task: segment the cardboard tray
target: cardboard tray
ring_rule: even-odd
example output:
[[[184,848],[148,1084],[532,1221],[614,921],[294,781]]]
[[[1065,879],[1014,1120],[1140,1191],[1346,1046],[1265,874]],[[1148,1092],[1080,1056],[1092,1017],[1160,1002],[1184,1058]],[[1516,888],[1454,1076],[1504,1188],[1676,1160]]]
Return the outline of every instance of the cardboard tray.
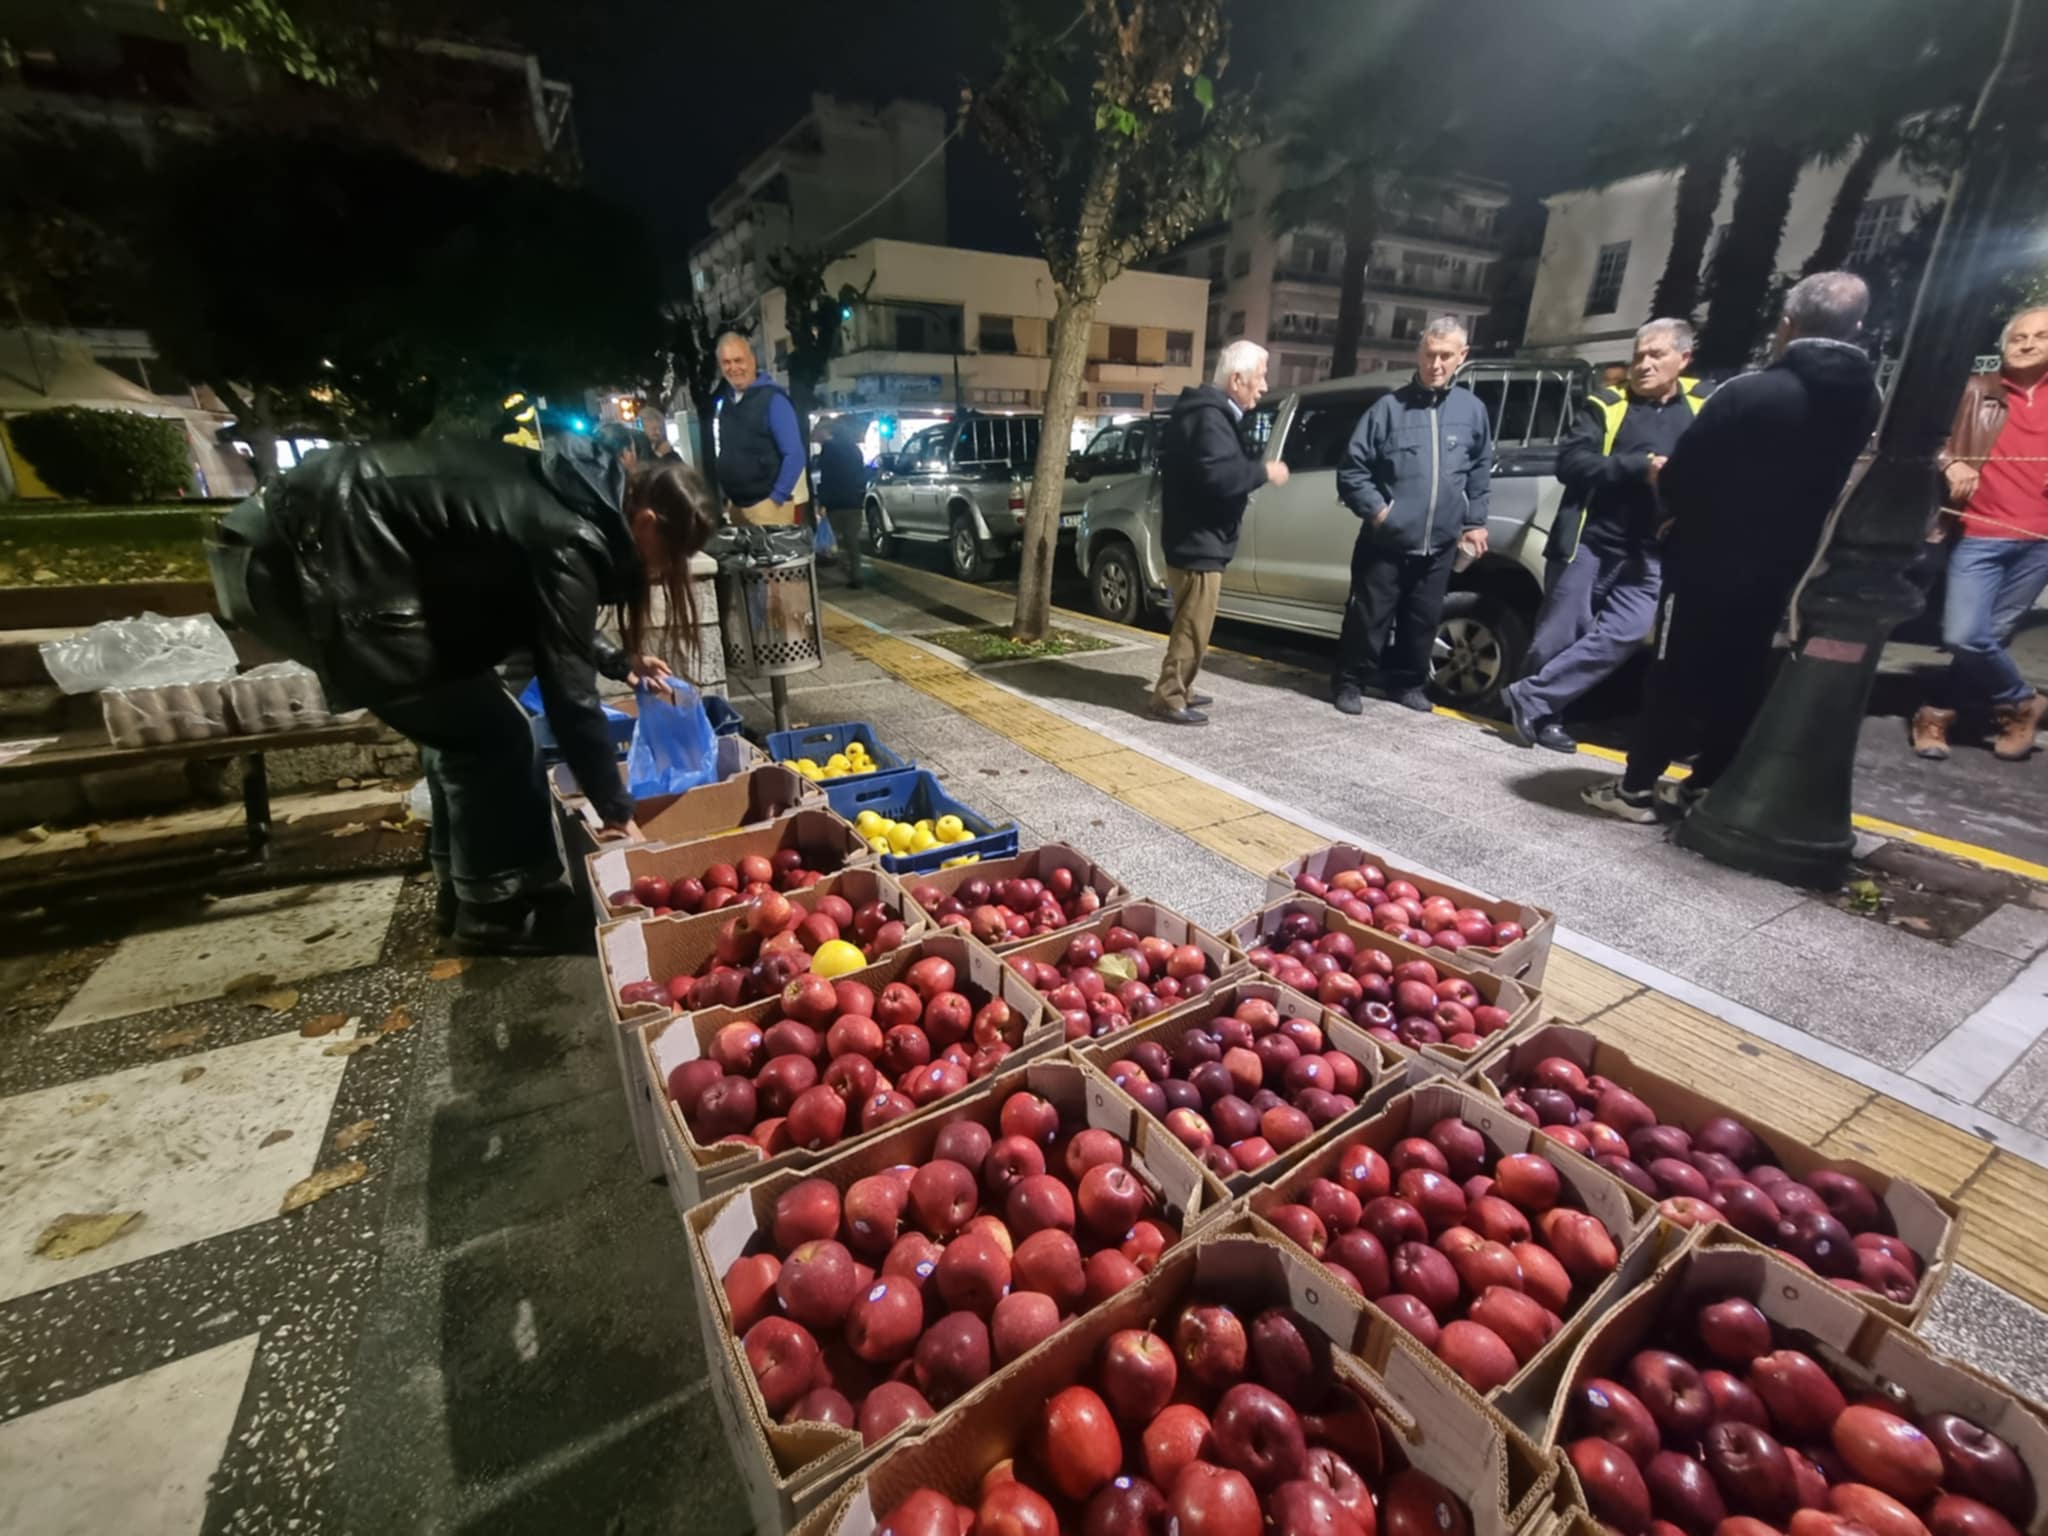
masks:
[[[1073,869],[1079,884],[1095,889],[1104,910],[1128,901],[1131,894],[1108,872],[1068,844],[1049,843],[1005,857],[900,877],[908,891],[928,886],[951,896],[969,879],[980,878],[992,883],[1011,878],[1042,878],[1050,868]],[[1051,934],[1021,940],[1013,940],[993,946],[999,954],[1008,954]],[[1052,932],[1071,936],[1091,917]]]
[[[1296,1160],[1276,1179],[1253,1190],[1245,1202],[1263,1231],[1302,1253],[1265,1219],[1276,1206],[1293,1202],[1313,1179],[1328,1176],[1342,1147],[1364,1143],[1385,1154],[1402,1138],[1421,1135],[1438,1120],[1455,1117],[1478,1128],[1500,1155],[1533,1153],[1553,1163],[1572,1202],[1598,1218],[1614,1240],[1621,1259],[1615,1271],[1564,1318],[1564,1327],[1506,1384],[1487,1396],[1495,1402],[1531,1392],[1531,1384],[1553,1382],[1585,1328],[1648,1277],[1661,1259],[1678,1246],[1684,1234],[1656,1218],[1653,1201],[1511,1114],[1498,1103],[1450,1080],[1434,1079],[1395,1097],[1381,1112],[1312,1155]]]
[[[566,763],[556,763],[547,770],[548,787],[558,807],[594,831],[603,824]],[[741,774],[769,764],[761,750],[742,736],[718,736],[715,763],[717,780],[700,788],[714,788]],[[634,817],[645,832],[649,820],[697,790],[680,794],[647,797],[634,801]],[[822,791],[795,775],[815,795],[805,797],[822,803]]]
[[[639,1024],[671,1012],[654,1003],[621,1005],[617,991],[628,982],[693,972],[711,957],[720,930],[738,914],[737,906],[708,913],[625,919],[598,929],[600,968],[607,991],[611,1034],[643,1174],[650,1179],[664,1176],[654,1088],[646,1078],[637,1041]],[[916,942],[926,935],[925,919],[892,878],[871,867],[846,869],[805,890],[787,893],[793,906],[810,911],[824,895],[838,894],[857,908],[878,899],[892,915],[906,922],[906,942]],[[646,932],[629,933],[645,924]]]
[[[649,1085],[671,1196],[679,1211],[766,1174],[788,1168],[809,1168],[889,1129],[851,1134],[832,1148],[814,1152],[797,1149],[770,1156],[754,1144],[725,1141],[707,1147],[697,1142],[664,1087],[673,1068],[704,1054],[719,1027],[742,1021],[765,1025],[782,1016],[780,998],[770,998],[736,1009],[715,1009],[651,1020],[639,1025],[636,1042],[644,1081]],[[1020,1043],[1002,1062],[996,1075],[1002,1077],[1059,1046],[1057,1027],[1041,999],[989,949],[962,935],[936,933],[848,976],[879,990],[924,956],[939,955],[956,965],[962,990],[977,1006],[1000,994],[1020,1016]],[[959,1102],[957,1095],[939,1103]],[[975,1091],[972,1081],[962,1094]]]
[[[600,923],[645,914],[642,909],[611,906],[608,893],[629,890],[640,875],[654,875],[672,879],[695,877],[715,863],[733,864],[750,854],[768,857],[787,847],[802,848],[812,859],[830,864],[827,874],[854,867],[874,867],[877,859],[847,823],[828,809],[806,807],[753,828],[725,831],[687,841],[604,844],[586,858],[589,883]],[[739,809],[735,797],[728,796],[725,809]],[[728,787],[720,784],[691,793],[699,794]]]
[[[1469,1080],[1476,1089],[1498,1099],[1508,1078],[1549,1056],[1565,1056],[1589,1073],[1603,1074],[1638,1095],[1663,1121],[1691,1130],[1711,1118],[1726,1116],[1746,1125],[1796,1179],[1820,1170],[1841,1170],[1865,1182],[1889,1213],[1897,1235],[1922,1258],[1921,1285],[1910,1303],[1897,1303],[1873,1294],[1844,1293],[1908,1328],[1920,1325],[1955,1265],[1963,1219],[1955,1201],[1857,1160],[1827,1156],[1786,1131],[1634,1062],[1623,1050],[1580,1028],[1551,1023],[1507,1042],[1480,1058]]]
[[[1027,959],[1042,963],[1057,963],[1074,939],[1084,933],[1106,934],[1111,927],[1122,926],[1142,937],[1161,937],[1176,945],[1191,944],[1202,950],[1209,963],[1208,973],[1212,984],[1244,968],[1244,956],[1238,948],[1225,939],[1206,931],[1164,905],[1148,900],[1134,900],[1100,910],[1088,920],[1003,950],[1005,961],[1014,967],[1018,961]]]
[[[1348,844],[1335,844],[1313,852],[1278,869],[1267,879],[1268,900],[1284,900],[1301,893],[1295,881],[1303,873],[1327,882],[1330,876],[1368,864],[1378,866],[1391,879],[1405,879],[1426,895],[1445,895],[1461,907],[1483,911],[1496,923],[1512,921],[1524,927],[1524,937],[1499,948],[1468,947],[1455,953],[1465,958],[1464,963],[1519,980],[1530,988],[1540,987],[1556,930],[1556,916],[1548,910],[1521,903],[1491,898],[1439,878],[1404,869],[1383,854]]]
[[[873,1447],[863,1448],[858,1433],[818,1424],[783,1426],[768,1415],[746,1361],[723,1290],[723,1275],[771,1222],[776,1200],[792,1185],[811,1178],[824,1178],[843,1191],[859,1179],[888,1168],[927,1160],[942,1128],[970,1120],[999,1135],[1000,1106],[1015,1092],[1037,1093],[1060,1109],[1063,1122],[1106,1128],[1130,1149],[1130,1167],[1159,1198],[1183,1236],[1167,1253],[1178,1252],[1201,1227],[1227,1209],[1229,1199],[1180,1145],[1088,1070],[1069,1061],[1044,1061],[979,1083],[966,1097],[896,1122],[862,1144],[807,1168],[785,1170],[700,1204],[684,1217],[712,1386],[760,1529],[782,1529],[841,1487],[846,1477],[926,1430],[981,1394],[981,1388],[942,1410],[938,1420],[905,1426]]]
[[[1195,1299],[1223,1301],[1250,1315],[1269,1306],[1292,1306],[1329,1336],[1339,1380],[1379,1418],[1391,1462],[1402,1460],[1467,1500],[1473,1536],[1534,1536],[1551,1526],[1559,1483],[1557,1465],[1398,1329],[1299,1257],[1298,1251],[1257,1235],[1239,1218],[1206,1232],[1197,1243],[1176,1248],[1142,1281],[1053,1336],[983,1386],[916,1440],[903,1445],[864,1472],[836,1501],[799,1527],[804,1536],[871,1536],[902,1498],[921,1486],[935,1487],[972,1507],[985,1469],[1008,1457],[1025,1458],[1045,1402],[1060,1389],[1086,1377],[1104,1342],[1118,1330],[1147,1327],[1169,1330],[1180,1307]]]
[[[1223,938],[1247,954],[1275,933],[1282,916],[1299,911],[1313,916],[1324,932],[1348,932],[1361,948],[1374,948],[1389,954],[1397,964],[1416,959],[1428,960],[1441,973],[1469,979],[1486,1001],[1509,1011],[1509,1023],[1475,1048],[1463,1049],[1439,1043],[1413,1049],[1413,1054],[1450,1076],[1462,1076],[1478,1058],[1535,1024],[1540,1015],[1541,994],[1533,987],[1458,960],[1454,952],[1420,949],[1381,931],[1358,924],[1318,899],[1294,894],[1244,918],[1225,931]]]
[[[1253,973],[1220,983],[1199,997],[1181,1003],[1136,1025],[1101,1038],[1070,1042],[1070,1054],[1108,1076],[1112,1064],[1128,1055],[1132,1046],[1151,1039],[1173,1051],[1188,1031],[1234,1011],[1238,1003],[1251,997],[1272,1002],[1283,1018],[1307,1018],[1322,1027],[1326,1048],[1339,1051],[1360,1064],[1362,1079],[1358,1107],[1322,1128],[1260,1170],[1238,1173],[1223,1182],[1233,1196],[1244,1194],[1259,1183],[1266,1182],[1299,1159],[1372,1116],[1384,1098],[1394,1060],[1377,1041],[1344,1016],[1291,989]]]
[[[2048,1409],[1968,1365],[1939,1354],[1899,1324],[1879,1316],[1809,1272],[1753,1245],[1715,1240],[1701,1232],[1663,1263],[1651,1278],[1582,1337],[1545,1408],[1547,1445],[1566,1444],[1573,1430],[1567,1411],[1574,1386],[1595,1376],[1615,1376],[1671,1310],[1729,1296],[1749,1298],[1783,1333],[1800,1336],[1786,1345],[1804,1349],[1830,1371],[1853,1402],[1863,1391],[1893,1389],[1904,1392],[1916,1416],[1952,1411],[2009,1442],[2027,1466],[2037,1492],[2048,1489]],[[2037,1498],[2037,1508],[2024,1536],[2048,1534],[2048,1499]]]

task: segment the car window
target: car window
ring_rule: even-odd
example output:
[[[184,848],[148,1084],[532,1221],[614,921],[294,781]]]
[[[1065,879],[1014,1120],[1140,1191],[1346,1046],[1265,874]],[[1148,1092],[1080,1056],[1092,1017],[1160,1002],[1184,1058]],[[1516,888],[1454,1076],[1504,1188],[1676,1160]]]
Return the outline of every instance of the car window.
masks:
[[[1265,449],[1270,440],[1280,404],[1279,400],[1271,400],[1258,406],[1246,415],[1239,428],[1241,438],[1255,455],[1263,457]]]
[[[928,429],[915,435],[905,447],[899,461],[899,470],[908,474],[931,469],[943,453],[942,442],[950,427],[942,426]]]
[[[1304,398],[1291,424],[1282,456],[1291,472],[1333,470],[1340,464],[1358,421],[1382,391],[1371,394]]]
[[[1084,451],[1084,457],[1091,459],[1115,458],[1121,454],[1126,436],[1125,427],[1112,425],[1099,430],[1089,441]]]
[[[1125,455],[1136,464],[1142,465],[1150,462],[1154,444],[1154,435],[1151,422],[1140,422],[1129,427],[1125,441]]]

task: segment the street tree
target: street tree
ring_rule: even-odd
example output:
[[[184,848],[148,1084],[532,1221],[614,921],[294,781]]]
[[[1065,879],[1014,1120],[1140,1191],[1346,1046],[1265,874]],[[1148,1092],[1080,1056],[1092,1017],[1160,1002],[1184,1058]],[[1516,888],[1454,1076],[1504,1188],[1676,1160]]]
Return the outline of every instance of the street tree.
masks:
[[[785,323],[788,333],[787,363],[791,397],[807,438],[820,402],[819,392],[832,357],[839,352],[846,325],[872,285],[873,275],[860,289],[843,282],[835,289],[828,284],[828,269],[845,255],[788,248],[770,257],[768,265],[770,280],[783,291]]]
[[[1011,634],[1022,643],[1042,640],[1049,629],[1051,581],[1069,443],[1097,305],[1103,290],[1118,274],[1184,239],[1221,207],[1238,154],[1254,140],[1247,102],[1219,95],[1215,84],[1228,59],[1221,0],[1084,0],[1082,15],[1056,36],[1018,20],[1012,26],[999,74],[985,89],[963,95],[963,107],[984,142],[1010,166],[1053,282],[1055,305],[1041,437],[1024,523],[1022,568]],[[1079,29],[1084,46],[1072,50],[1068,40]]]

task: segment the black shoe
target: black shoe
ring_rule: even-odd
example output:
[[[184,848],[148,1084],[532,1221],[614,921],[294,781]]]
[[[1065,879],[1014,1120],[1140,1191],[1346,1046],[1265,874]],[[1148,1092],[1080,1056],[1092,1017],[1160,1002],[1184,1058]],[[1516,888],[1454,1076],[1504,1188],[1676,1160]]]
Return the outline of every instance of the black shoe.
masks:
[[[1526,747],[1537,744],[1541,724],[1528,715],[1516,694],[1514,686],[1502,691],[1501,699],[1508,712],[1511,738],[1519,745]]]
[[[1433,712],[1434,707],[1423,688],[1413,688],[1391,696],[1393,702],[1414,711],[1427,714]]]
[[[1348,716],[1360,716],[1363,711],[1363,698],[1361,692],[1355,685],[1341,685],[1334,692],[1333,703],[1337,711]]]
[[[444,939],[452,936],[456,927],[460,905],[451,880],[441,879],[437,886],[435,916],[437,933]]]
[[[571,891],[564,886],[498,903],[462,903],[455,919],[452,937],[456,951],[469,955],[528,956],[576,953],[588,947],[588,913],[580,910]]]
[[[1156,704],[1152,708],[1151,712],[1154,717],[1163,721],[1179,725],[1196,726],[1208,723],[1208,716],[1193,708],[1172,709]]]
[[[1190,692],[1188,699],[1189,708],[1203,708],[1213,705],[1215,701],[1212,696],[1197,692]]]
[[[1532,739],[1535,746],[1563,754],[1575,755],[1578,743],[1561,727],[1553,720],[1544,723],[1535,733]]]

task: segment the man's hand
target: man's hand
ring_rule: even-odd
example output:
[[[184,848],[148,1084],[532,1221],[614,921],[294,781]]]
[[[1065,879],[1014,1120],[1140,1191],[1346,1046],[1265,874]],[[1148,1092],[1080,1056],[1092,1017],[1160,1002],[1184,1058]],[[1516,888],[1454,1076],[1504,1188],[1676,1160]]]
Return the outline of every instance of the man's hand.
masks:
[[[628,673],[627,682],[636,689],[644,687],[671,700],[675,697],[672,668],[661,657],[650,654],[639,657],[636,668]]]
[[[1658,484],[1661,473],[1667,461],[1667,456],[1654,454],[1648,455],[1647,481],[1654,489]]]
[[[1953,461],[1945,468],[1944,475],[1951,499],[1957,505],[1966,505],[1974,495],[1979,483],[1979,470],[1973,465],[1960,461]]]
[[[1283,460],[1274,459],[1266,462],[1265,467],[1268,483],[1277,486],[1284,486],[1288,481],[1290,474],[1289,468]]]
[[[1389,501],[1382,507],[1374,517],[1372,526],[1376,529],[1385,524],[1391,515],[1393,503]]]
[[[607,823],[595,832],[596,840],[600,842],[627,841],[632,842],[644,841],[644,836],[636,821],[630,819],[623,823]]]
[[[1485,526],[1464,530],[1459,541],[1461,550],[1470,558],[1476,559],[1486,553],[1488,546],[1488,531]]]

